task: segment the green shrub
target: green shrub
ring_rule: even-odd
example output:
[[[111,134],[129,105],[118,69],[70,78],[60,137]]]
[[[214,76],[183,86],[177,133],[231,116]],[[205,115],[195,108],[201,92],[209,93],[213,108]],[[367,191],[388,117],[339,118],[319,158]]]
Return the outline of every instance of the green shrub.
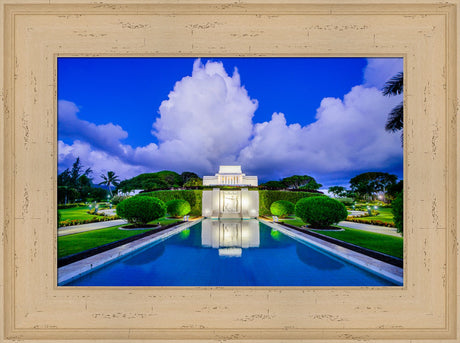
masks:
[[[276,201],[280,200],[284,200],[289,201],[295,204],[301,199],[309,197],[324,197],[324,195],[320,193],[306,192],[276,191],[278,190],[259,190],[259,215],[271,215],[270,208],[271,204]]]
[[[391,227],[395,227],[394,223],[390,222],[386,222],[379,220],[370,220],[360,219],[360,217],[353,217],[349,216],[351,217],[347,217],[347,221],[365,224],[375,225],[380,226]]]
[[[400,192],[392,202],[391,204],[392,206],[391,211],[394,217],[394,222],[398,232],[402,234],[403,234],[403,192]]]
[[[58,209],[67,209],[74,208],[79,206],[78,203],[69,203],[67,204],[58,204]]]
[[[90,223],[108,221],[113,220],[120,219],[120,217],[116,215],[112,216],[97,216],[90,219],[69,219],[62,221],[60,221],[58,226],[61,227],[71,226],[76,225],[86,224]]]
[[[181,199],[174,199],[176,200],[171,200],[166,203],[166,210],[169,215],[175,217],[181,217],[186,215],[190,213],[191,209],[191,207],[189,203],[185,200]]]
[[[125,200],[119,203],[116,210],[117,211],[117,215],[127,220],[131,223],[137,225],[145,224],[149,222],[165,216],[166,210],[164,202],[159,199],[151,197],[146,196],[140,197],[136,196]]]
[[[295,214],[305,222],[310,224],[315,227],[326,227],[339,222],[347,218],[347,211],[344,205],[340,202],[334,199],[326,197],[312,197],[299,200],[295,207]]]
[[[155,197],[161,200],[166,203],[172,200],[181,199],[185,200],[190,204],[191,208],[190,215],[196,215],[200,216],[202,212],[202,190],[166,190],[162,191],[156,191],[141,193],[136,196],[148,196]]]
[[[354,199],[352,198],[342,197],[340,198],[334,198],[337,200],[342,203],[346,206],[352,206],[354,203]]]
[[[285,200],[279,200],[274,202],[273,202],[270,207],[271,214],[276,216],[283,217],[288,216],[286,215],[294,214],[295,210],[295,206],[292,202]]]
[[[122,201],[130,197],[126,196],[124,196],[116,195],[112,197],[111,202],[113,205],[117,205]]]

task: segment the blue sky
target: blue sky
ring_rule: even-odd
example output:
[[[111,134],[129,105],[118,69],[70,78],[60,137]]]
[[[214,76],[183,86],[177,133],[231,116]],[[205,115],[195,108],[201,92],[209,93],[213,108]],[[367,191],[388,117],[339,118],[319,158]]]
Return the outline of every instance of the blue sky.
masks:
[[[387,112],[400,101],[402,97],[382,97],[380,90],[386,80],[402,69],[402,59],[327,58],[86,58],[58,58],[58,135],[59,171],[69,167],[78,155],[83,164],[93,169],[95,182],[100,174],[112,169],[123,179],[142,173],[162,170],[193,171],[201,175],[213,175],[220,164],[241,164],[247,174],[258,175],[261,181],[274,180],[295,174],[309,174],[327,187],[336,184],[347,184],[350,177],[365,171],[387,171],[402,177],[402,150],[398,133],[388,133],[383,130]]]

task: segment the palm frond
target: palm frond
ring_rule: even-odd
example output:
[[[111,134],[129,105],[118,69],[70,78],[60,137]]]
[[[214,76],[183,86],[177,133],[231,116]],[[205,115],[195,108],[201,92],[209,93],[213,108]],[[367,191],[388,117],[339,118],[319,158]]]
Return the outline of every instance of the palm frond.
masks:
[[[382,89],[383,96],[384,95],[388,95],[386,96],[401,94],[403,91],[403,72],[400,72],[387,81]]]
[[[388,117],[385,128],[388,131],[394,132],[403,129],[403,102],[400,103],[400,104],[393,108],[391,112],[388,115]]]

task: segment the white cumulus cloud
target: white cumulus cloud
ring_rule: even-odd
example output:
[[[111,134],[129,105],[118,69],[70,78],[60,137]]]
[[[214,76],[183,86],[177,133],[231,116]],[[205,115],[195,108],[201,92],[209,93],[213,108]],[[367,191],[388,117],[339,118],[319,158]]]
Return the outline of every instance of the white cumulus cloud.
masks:
[[[73,140],[72,145],[60,141],[58,146],[60,171],[72,164],[76,157],[80,157],[84,166],[94,169],[96,178],[101,173],[112,169],[123,179],[142,173],[167,169],[179,172],[192,171],[202,175],[213,175],[221,164],[241,164],[247,174],[258,175],[260,179],[275,179],[297,174],[308,174],[318,178],[322,175],[341,175],[358,170],[382,170],[401,165],[402,151],[399,134],[386,132],[384,128],[388,112],[401,101],[402,97],[383,97],[379,89],[387,79],[402,70],[402,59],[369,59],[364,74],[363,85],[354,86],[343,98],[324,98],[316,111],[315,122],[305,126],[296,123],[288,125],[286,119],[290,114],[274,112],[269,122],[253,123],[254,113],[258,106],[257,101],[251,98],[241,82],[238,70],[234,70],[232,76],[226,72],[222,63],[209,61],[203,65],[199,59],[194,62],[192,73],[178,81],[166,99],[160,105],[157,118],[152,118],[152,134],[157,137],[157,142],[135,148],[121,142],[129,135],[121,126],[111,123],[99,125],[78,118],[78,107],[70,101],[59,101],[59,137]]]
[[[185,77],[175,84],[173,91],[169,94],[168,99],[162,102],[159,111],[160,117],[153,123],[153,134],[160,140],[159,149],[160,154],[168,154],[170,159],[175,159],[183,165],[189,165],[195,167],[198,161],[201,166],[200,170],[214,171],[219,163],[234,163],[238,154],[249,142],[252,130],[252,120],[254,113],[258,106],[257,101],[250,99],[246,89],[241,85],[239,72],[235,69],[232,76],[228,75],[221,62],[207,62],[204,66],[199,59],[194,62],[192,75]]]
[[[121,128],[121,126],[111,123],[100,125],[95,124],[78,118],[78,114],[79,110],[75,103],[64,100],[58,100],[58,133],[60,137],[72,138],[88,142],[95,148],[114,153],[119,154],[123,152],[120,140],[128,137],[128,133]]]
[[[270,175],[275,168],[280,177],[303,173],[319,175],[326,173],[335,173],[339,171],[344,171],[386,168],[399,162],[402,156],[402,149],[399,135],[384,131],[387,114],[401,99],[383,97],[381,92],[375,88],[368,88],[361,86],[355,86],[343,99],[331,98],[324,98],[316,114],[316,122],[303,127],[298,124],[287,125],[284,113],[274,113],[271,120],[267,122],[256,124],[254,128],[254,137],[249,145],[241,151],[239,162],[244,165],[250,166],[251,171],[263,177]]]
[[[94,150],[106,153],[105,159],[117,160],[114,164],[123,163],[152,171],[166,169],[181,171],[189,170],[199,173],[214,173],[221,163],[235,163],[240,151],[249,144],[253,126],[252,119],[257,108],[257,101],[250,98],[245,88],[241,85],[239,72],[235,69],[231,76],[227,74],[221,62],[207,62],[204,66],[199,59],[194,62],[192,75],[185,77],[176,83],[167,100],[163,101],[159,109],[159,116],[153,123],[152,132],[158,139],[158,144],[152,143],[146,146],[133,148],[120,142],[128,134],[119,126],[111,124],[97,125],[78,119],[78,107],[73,103],[66,101],[59,101],[59,130],[61,135],[70,138],[77,136],[80,141],[88,142]],[[98,155],[86,152],[85,156],[89,165],[96,169]],[[72,162],[63,155],[70,148],[62,146],[62,154],[60,151],[60,164],[68,166]],[[77,144],[72,151],[81,150],[81,146]]]

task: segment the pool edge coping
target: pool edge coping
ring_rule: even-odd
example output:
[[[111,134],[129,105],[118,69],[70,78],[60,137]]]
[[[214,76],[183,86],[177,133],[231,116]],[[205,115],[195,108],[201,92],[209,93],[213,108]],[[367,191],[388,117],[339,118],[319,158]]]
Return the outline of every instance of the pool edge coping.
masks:
[[[299,231],[295,231],[292,229],[278,223],[275,223],[259,218],[262,223],[276,230],[280,231],[293,239],[297,239],[311,244],[318,248],[343,259],[372,273],[392,282],[397,283],[396,287],[402,287],[404,284],[404,275],[403,268],[398,267],[366,255],[321,239]]]
[[[152,243],[161,241],[202,221],[202,217],[200,219],[179,224],[157,234],[153,234],[100,253],[72,263],[57,268],[57,287],[64,286],[66,285],[64,284],[83,276],[112,262],[123,257],[132,252],[142,248]]]

